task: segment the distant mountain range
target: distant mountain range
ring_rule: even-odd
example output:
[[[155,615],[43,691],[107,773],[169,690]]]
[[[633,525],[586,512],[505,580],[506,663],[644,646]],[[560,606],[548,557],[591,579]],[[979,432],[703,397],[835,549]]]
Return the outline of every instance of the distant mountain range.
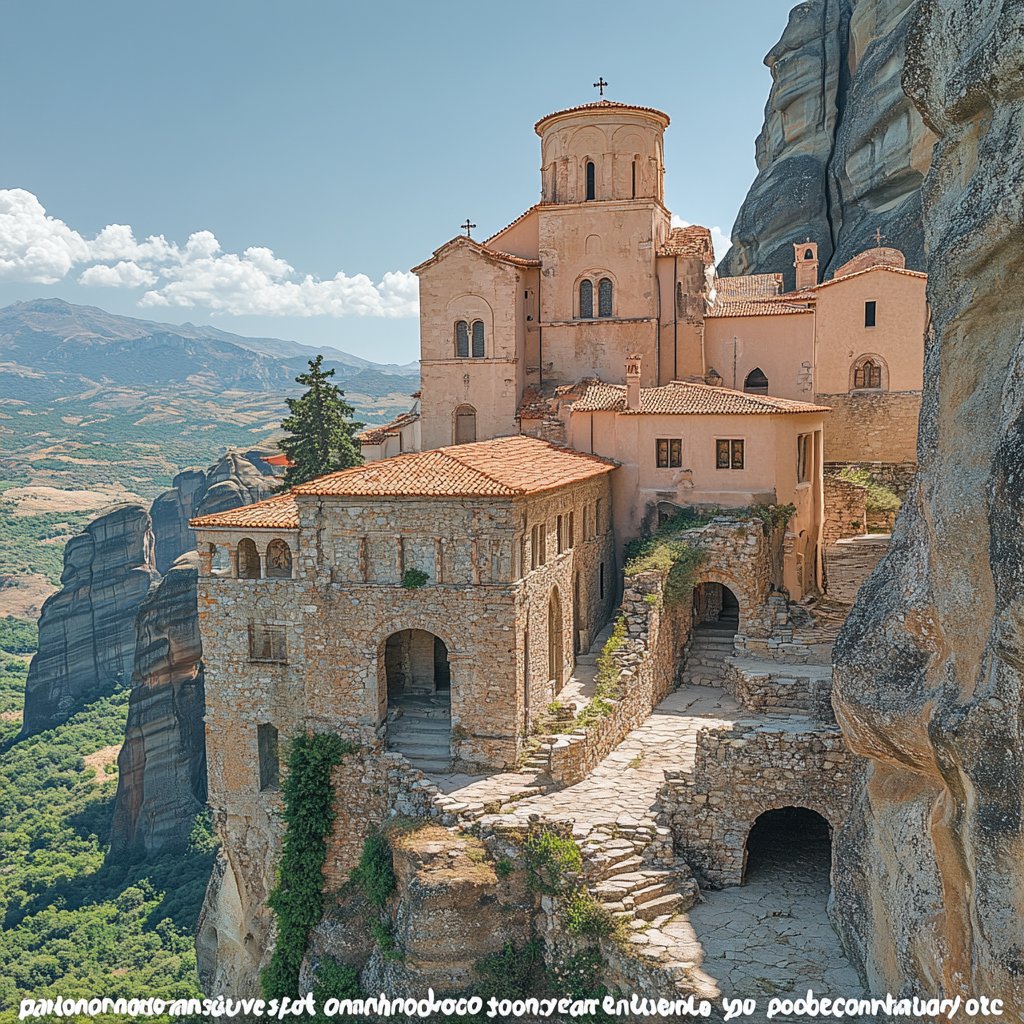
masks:
[[[401,365],[376,363],[331,347],[315,347],[280,339],[243,337],[211,327],[163,324],[109,313],[96,307],[75,305],[59,299],[40,299],[0,308],[0,395],[23,397],[22,385],[32,379],[36,395],[57,398],[79,383],[147,387],[187,383],[204,388],[253,391],[279,391],[294,384],[294,378],[318,352],[324,354],[325,365],[336,368],[338,380],[350,389],[377,397],[409,386],[395,378],[416,378],[419,363]]]

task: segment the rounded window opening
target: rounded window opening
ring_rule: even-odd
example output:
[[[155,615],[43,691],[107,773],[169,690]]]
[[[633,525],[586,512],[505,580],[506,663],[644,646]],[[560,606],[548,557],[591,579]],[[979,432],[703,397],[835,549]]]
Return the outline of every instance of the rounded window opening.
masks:
[[[261,575],[260,557],[255,543],[252,539],[244,538],[239,543],[237,548],[238,566],[238,577],[244,579],[259,579]]]
[[[744,381],[744,391],[748,393],[768,395],[769,382],[767,377],[759,367],[756,367],[747,375]]]
[[[808,889],[817,888],[823,882],[827,894],[831,860],[831,828],[826,819],[819,813],[804,807],[791,806],[765,812],[758,817],[748,834],[744,855],[743,884],[787,873],[806,883]]]
[[[209,547],[210,557],[210,571],[212,576],[230,576],[231,568],[231,562],[229,552],[227,546],[210,543]]]
[[[715,582],[707,582],[694,587],[693,606],[693,619],[696,629],[733,634],[739,631],[740,617],[740,608],[738,600],[733,591],[723,584]]]
[[[455,410],[454,419],[454,444],[474,443],[477,439],[477,414],[475,408],[469,405],[461,405]]]
[[[384,668],[387,698],[387,742],[389,748],[404,754],[409,761],[425,770],[445,768],[450,758],[451,720],[451,673],[447,647],[441,639],[429,631],[418,629],[405,629],[388,636],[384,646]]]
[[[292,578],[292,557],[290,548],[286,542],[276,538],[267,547],[267,578]]]

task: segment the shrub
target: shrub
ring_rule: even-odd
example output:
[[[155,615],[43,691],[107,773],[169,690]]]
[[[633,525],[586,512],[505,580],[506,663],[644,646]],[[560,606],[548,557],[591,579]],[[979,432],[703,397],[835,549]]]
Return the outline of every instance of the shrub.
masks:
[[[476,962],[474,969],[480,979],[474,990],[475,994],[484,999],[515,999],[537,994],[543,965],[543,947],[537,939],[518,949],[510,943],[506,943],[501,951],[487,956]]]
[[[567,898],[564,909],[564,919],[567,930],[574,934],[596,938],[616,935],[622,927],[609,910],[602,905],[584,887],[579,887]]]
[[[358,999],[363,995],[358,972],[353,966],[340,963],[332,958],[326,957],[320,962],[315,974],[313,988],[314,1000],[319,1007],[329,998],[342,999]]]
[[[396,961],[404,959],[402,952],[395,943],[393,925],[389,919],[379,919],[370,923],[370,933],[386,960]]]
[[[501,879],[505,879],[511,876],[515,870],[515,864],[509,857],[501,857],[496,861],[495,868],[496,874]]]
[[[378,909],[383,909],[396,884],[390,847],[385,836],[379,831],[373,831],[366,838],[358,864],[350,876],[351,881],[360,888],[371,905]]]
[[[887,486],[875,478],[864,468],[857,466],[846,466],[839,473],[837,478],[864,488],[867,492],[866,499],[866,510],[870,513],[894,513],[899,511],[901,504],[899,497]]]
[[[36,651],[38,643],[37,627],[35,623],[27,620],[18,619],[11,615],[0,618],[0,650],[13,654],[31,654]]]
[[[548,829],[527,836],[524,846],[530,888],[541,893],[554,894],[564,891],[568,880],[565,876],[582,871],[582,856],[575,842]]]
[[[405,571],[402,578],[402,586],[406,589],[418,589],[424,586],[429,579],[429,575],[425,572],[418,569],[412,568]]]
[[[299,970],[310,931],[320,920],[323,907],[323,866],[326,855],[326,840],[335,816],[331,771],[354,747],[334,734],[302,734],[292,741],[288,761],[288,773],[283,784],[285,830],[282,853],[275,884],[267,901],[277,920],[277,941],[271,962],[261,975],[261,986],[267,999],[297,995]]]
[[[770,534],[773,530],[781,526],[785,526],[796,511],[796,507],[791,504],[782,505],[766,504],[759,504],[751,507],[748,512],[755,518],[759,519],[762,523],[766,534]]]

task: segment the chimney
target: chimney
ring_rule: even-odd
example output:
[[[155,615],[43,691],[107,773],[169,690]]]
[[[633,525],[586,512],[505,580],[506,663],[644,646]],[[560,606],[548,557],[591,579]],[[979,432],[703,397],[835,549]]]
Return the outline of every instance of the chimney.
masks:
[[[641,358],[639,354],[627,355],[625,369],[626,391],[626,410],[640,410],[640,384]]]
[[[818,282],[818,258],[817,243],[811,242],[809,238],[803,243],[794,243],[795,258],[794,265],[796,271],[795,280],[795,287],[797,291],[816,286]]]

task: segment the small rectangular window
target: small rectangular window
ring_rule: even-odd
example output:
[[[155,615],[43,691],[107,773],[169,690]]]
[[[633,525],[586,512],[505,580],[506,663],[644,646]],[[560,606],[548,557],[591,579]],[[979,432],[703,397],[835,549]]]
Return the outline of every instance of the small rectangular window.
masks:
[[[260,791],[279,788],[279,737],[278,730],[271,724],[265,723],[257,726],[257,736],[259,771],[259,785]]]
[[[812,463],[812,433],[799,435],[797,439],[797,483],[803,483],[810,480]]]
[[[575,534],[574,511],[570,511],[568,514],[567,527],[568,525],[567,542],[567,546],[570,550],[574,547],[575,539]]]
[[[716,469],[743,469],[745,458],[745,441],[740,439],[716,439]]]
[[[865,302],[864,321],[865,327],[876,327],[876,300],[870,300]]]
[[[545,564],[546,560],[546,523],[533,526],[531,536],[531,567],[535,569]]]
[[[564,518],[561,514],[556,517],[556,553],[561,554],[565,549]]]
[[[251,662],[282,663],[287,663],[286,632],[284,626],[269,625],[261,623],[249,623],[249,654]]]
[[[598,498],[595,503],[594,514],[594,535],[599,536],[601,532],[602,506],[602,499]]]

